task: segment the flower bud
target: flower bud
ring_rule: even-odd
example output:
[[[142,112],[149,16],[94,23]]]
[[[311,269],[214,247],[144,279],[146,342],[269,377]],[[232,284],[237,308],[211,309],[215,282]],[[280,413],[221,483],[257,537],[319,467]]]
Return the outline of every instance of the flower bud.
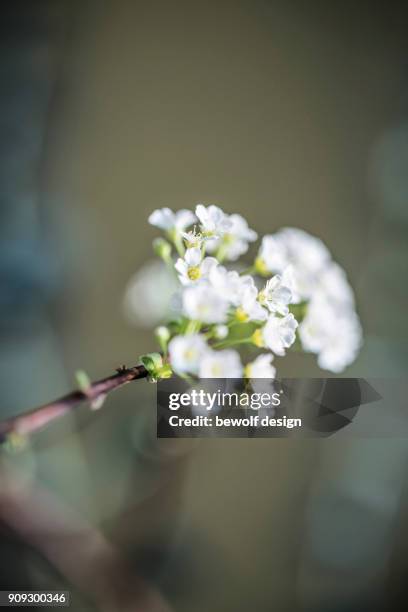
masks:
[[[168,328],[164,326],[160,326],[155,329],[155,336],[162,351],[166,352],[167,348],[167,344],[170,338],[170,332]]]
[[[153,242],[153,247],[155,254],[159,256],[163,261],[168,262],[171,257],[171,252],[172,248],[169,242],[162,238],[156,238]]]
[[[87,373],[83,370],[79,370],[75,372],[75,379],[79,389],[86,395],[88,393],[91,386],[91,381]]]
[[[216,325],[214,329],[214,337],[221,340],[224,339],[228,336],[228,327],[225,325],[219,324],[221,325]]]

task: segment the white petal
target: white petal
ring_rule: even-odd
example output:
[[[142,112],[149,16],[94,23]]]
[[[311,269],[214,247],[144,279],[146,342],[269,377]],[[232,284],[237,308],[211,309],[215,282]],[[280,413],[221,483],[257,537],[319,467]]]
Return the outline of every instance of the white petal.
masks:
[[[206,354],[201,361],[199,369],[199,376],[202,378],[240,378],[242,375],[243,369],[238,352],[230,349],[220,351],[213,351],[206,353]]]
[[[195,213],[196,217],[197,217],[202,225],[205,225],[207,221],[208,216],[207,214],[207,210],[205,206],[201,204],[196,205]]]
[[[246,370],[250,378],[275,378],[276,374],[276,368],[271,365],[274,357],[272,353],[265,353],[260,355],[252,362],[247,365]]]
[[[222,295],[207,283],[204,282],[184,290],[182,298],[184,314],[189,318],[195,320],[199,320],[205,323],[225,323],[227,318],[228,302]]]
[[[189,334],[191,335],[180,336],[176,336],[169,342],[169,350],[170,362],[175,371],[180,372],[188,372],[194,374],[198,372],[199,364],[204,354],[209,348],[202,336],[198,334]]]
[[[194,247],[186,250],[184,258],[187,263],[189,267],[194,267],[199,265],[201,261],[202,254],[200,248]]]
[[[149,223],[164,230],[168,230],[174,227],[175,221],[175,216],[173,212],[169,208],[165,207],[166,208],[158,209],[152,212],[148,219]]]
[[[250,318],[250,320],[255,321],[263,321],[267,319],[268,314],[266,310],[258,303],[260,302],[255,301],[252,305],[248,314]]]
[[[218,264],[218,260],[212,257],[205,257],[201,264],[201,271],[202,275],[207,277],[211,272]]]
[[[179,230],[183,230],[197,221],[197,219],[193,212],[187,209],[182,209],[175,213],[175,227]]]
[[[188,271],[188,266],[185,260],[181,258],[178,258],[175,264],[175,268],[177,272],[181,275],[186,276]]]

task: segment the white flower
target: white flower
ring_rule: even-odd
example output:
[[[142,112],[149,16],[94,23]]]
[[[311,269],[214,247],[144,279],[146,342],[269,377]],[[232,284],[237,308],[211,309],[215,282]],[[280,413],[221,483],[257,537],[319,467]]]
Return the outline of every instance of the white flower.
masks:
[[[210,284],[219,292],[236,308],[235,317],[242,322],[250,321],[262,321],[267,319],[267,312],[258,301],[258,291],[255,285],[254,280],[251,276],[247,275],[240,276],[236,271],[228,271],[222,266],[218,266],[211,269],[209,276]]]
[[[235,316],[237,320],[242,322],[251,321],[263,321],[267,319],[267,312],[258,301],[258,291],[255,286],[251,287],[246,287],[243,291],[238,294],[239,300],[239,304],[235,312]]]
[[[262,239],[256,262],[257,266],[265,273],[273,273],[282,272],[285,267],[289,264],[287,251],[283,240],[276,235],[265,235]]]
[[[334,262],[332,262],[320,273],[319,278],[318,291],[321,291],[327,298],[330,302],[339,307],[345,307],[354,308],[354,293],[347,279],[346,273],[341,266]]]
[[[302,347],[306,352],[319,353],[322,349],[327,338],[334,323],[333,316],[333,311],[330,307],[328,301],[321,295],[315,297],[308,305],[306,315],[301,323],[299,327],[299,337],[301,341]]]
[[[253,242],[257,240],[258,236],[256,232],[249,227],[247,222],[245,218],[238,214],[230,214],[228,218],[231,224],[231,225],[227,233],[232,235],[236,239],[248,242]]]
[[[196,221],[196,217],[192,211],[184,209],[174,212],[165,206],[165,208],[154,210],[148,218],[150,224],[168,232],[174,230],[181,231]]]
[[[241,362],[240,357],[238,352],[234,350],[224,350],[220,351],[211,351],[206,353],[200,361],[199,370],[199,374],[200,378],[240,378],[243,372],[243,368]]]
[[[187,245],[187,248],[191,248],[195,247],[199,248],[201,247],[204,240],[202,235],[200,233],[196,233],[196,231],[191,231],[187,232],[181,232],[181,234]]]
[[[268,315],[267,311],[261,305],[258,300],[258,290],[255,286],[254,279],[247,274],[241,277],[235,270],[229,272],[222,266],[218,266],[210,271],[209,278],[210,282],[215,289],[219,292],[236,308],[235,313],[236,320],[243,322],[250,321],[265,321]]]
[[[336,320],[336,331],[328,337],[318,356],[318,365],[322,368],[335,373],[340,373],[349,365],[354,361],[360,349],[362,341],[362,335],[360,322],[355,312],[351,312],[346,316]]]
[[[241,295],[245,288],[255,286],[253,278],[248,275],[241,276],[235,271],[229,271],[224,267],[219,265],[210,270],[209,279],[212,286],[221,293],[235,306],[239,305],[241,299]]]
[[[235,315],[237,319],[242,322],[251,321],[262,321],[267,319],[267,312],[261,305],[258,300],[258,291],[252,277],[248,275],[241,276],[235,271],[228,271],[222,266],[218,266],[210,269],[209,279],[212,286],[227,300],[236,308]]]
[[[353,362],[361,346],[362,338],[361,326],[357,315],[353,309],[345,307],[339,308],[332,303],[328,297],[322,294],[317,294],[308,305],[307,313],[299,328],[299,335],[304,351],[318,354],[318,365],[324,369],[337,373],[341,372],[346,366]]]
[[[290,313],[283,317],[278,317],[274,315],[270,315],[265,325],[261,331],[264,345],[277,355],[281,356],[285,355],[285,349],[290,347],[294,343],[296,336],[296,331],[298,324],[292,313]]]
[[[198,248],[194,247],[186,250],[184,257],[177,260],[175,267],[179,275],[180,282],[185,285],[191,284],[201,280],[207,279],[210,272],[213,267],[217,266],[218,263],[216,259],[212,257],[207,257],[202,260],[202,251]]]
[[[156,325],[168,316],[171,311],[171,304],[174,293],[178,286],[177,280],[165,264],[161,261],[155,260],[151,260],[141,267],[138,271],[129,281],[125,291],[123,306],[125,315],[131,323],[144,327],[148,327]]]
[[[245,376],[248,378],[275,378],[276,372],[276,368],[271,364],[275,356],[271,353],[265,353],[260,355],[253,361],[247,364],[245,368]]]
[[[196,334],[189,334],[191,335],[180,336],[176,336],[169,342],[169,349],[170,363],[175,371],[181,373],[187,372],[193,374],[197,374],[201,358],[209,348],[202,335]]]
[[[298,296],[297,301],[310,298],[316,287],[320,272],[330,263],[330,253],[321,240],[297,228],[284,228],[275,234],[264,236],[256,262],[258,270],[263,273],[282,273],[287,266],[292,265],[292,272],[294,284],[292,289]]]
[[[208,248],[209,252],[213,252],[222,246],[222,253],[225,260],[235,261],[243,254],[247,252],[250,243],[257,239],[257,233],[249,227],[247,222],[240,214],[234,214],[226,216],[230,223],[230,227],[223,235],[221,239],[213,240],[209,243]]]
[[[200,321],[206,323],[225,323],[227,318],[227,311],[229,306],[228,301],[207,283],[204,282],[184,289],[182,296],[182,308],[184,315],[190,319]]]
[[[293,264],[314,272],[321,270],[327,263],[330,259],[330,253],[324,243],[319,239],[298,228],[283,228],[274,235],[270,236],[265,236],[261,248],[265,254],[270,256],[265,258],[265,263],[270,266],[270,271],[275,272],[282,272],[287,265]]]
[[[289,312],[288,304],[292,303],[292,292],[290,287],[285,281],[285,276],[276,275],[267,282],[264,288],[259,293],[258,299],[261,304],[266,306],[270,312],[285,315]]]
[[[295,273],[294,265],[290,265],[285,268],[281,274],[282,284],[290,289],[292,295],[291,299],[291,303],[297,304],[302,301],[302,299],[297,290],[297,286],[302,286],[302,282],[297,278],[298,274]]]
[[[206,207],[201,204],[197,204],[195,212],[201,224],[201,230],[204,235],[208,237],[217,238],[229,230],[231,223],[223,211],[219,207],[212,205]]]

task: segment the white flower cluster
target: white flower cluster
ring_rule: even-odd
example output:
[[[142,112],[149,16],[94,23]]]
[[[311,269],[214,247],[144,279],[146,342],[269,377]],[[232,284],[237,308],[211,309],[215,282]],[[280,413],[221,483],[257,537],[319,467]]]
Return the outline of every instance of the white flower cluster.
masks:
[[[341,372],[348,365],[353,362],[360,348],[362,340],[361,326],[355,310],[354,295],[343,269],[331,259],[330,253],[321,240],[295,228],[284,228],[275,234],[264,237],[256,262],[256,267],[260,274],[281,273],[288,277],[287,284],[292,288],[292,296],[295,302],[304,304],[304,315],[299,327],[299,337],[304,350],[318,355],[318,363],[321,368],[337,373]]]
[[[298,333],[303,349],[317,354],[319,366],[338,373],[355,358],[361,342],[361,329],[354,308],[353,293],[341,268],[331,260],[330,253],[321,241],[298,229],[288,228],[264,237],[253,266],[241,273],[223,266],[225,262],[235,261],[248,250],[250,243],[257,239],[257,233],[248,227],[246,220],[238,214],[227,215],[218,207],[198,204],[194,212],[182,210],[175,213],[167,208],[154,211],[148,219],[151,224],[165,231],[167,240],[158,239],[154,248],[177,277],[179,284],[177,296],[178,311],[174,319],[158,329],[157,337],[173,371],[182,376],[197,376],[203,378],[238,378],[242,376],[250,378],[274,378],[276,371],[273,363],[274,355],[281,356],[294,344]],[[244,366],[237,345],[266,350]],[[171,253],[174,246],[178,255],[175,261]]]

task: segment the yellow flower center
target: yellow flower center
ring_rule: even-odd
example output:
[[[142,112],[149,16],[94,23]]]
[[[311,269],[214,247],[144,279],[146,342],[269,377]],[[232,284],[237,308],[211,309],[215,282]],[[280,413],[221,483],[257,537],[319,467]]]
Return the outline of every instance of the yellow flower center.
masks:
[[[251,338],[252,341],[254,345],[260,348],[264,347],[264,343],[261,329],[257,329],[253,334]]]
[[[198,280],[201,276],[201,272],[199,267],[198,266],[194,266],[189,268],[187,274],[189,279],[193,281]]]
[[[247,321],[249,318],[248,314],[246,313],[242,307],[238,307],[235,312],[235,316],[236,320],[242,323]]]
[[[257,273],[263,276],[268,276],[269,272],[266,266],[265,262],[262,257],[257,257],[255,261],[255,269]]]
[[[258,295],[258,300],[261,305],[265,305],[267,301],[266,299],[266,295],[264,290],[261,290]]]
[[[192,349],[187,349],[184,353],[184,357],[187,362],[193,361],[194,360],[196,355],[194,350]]]

